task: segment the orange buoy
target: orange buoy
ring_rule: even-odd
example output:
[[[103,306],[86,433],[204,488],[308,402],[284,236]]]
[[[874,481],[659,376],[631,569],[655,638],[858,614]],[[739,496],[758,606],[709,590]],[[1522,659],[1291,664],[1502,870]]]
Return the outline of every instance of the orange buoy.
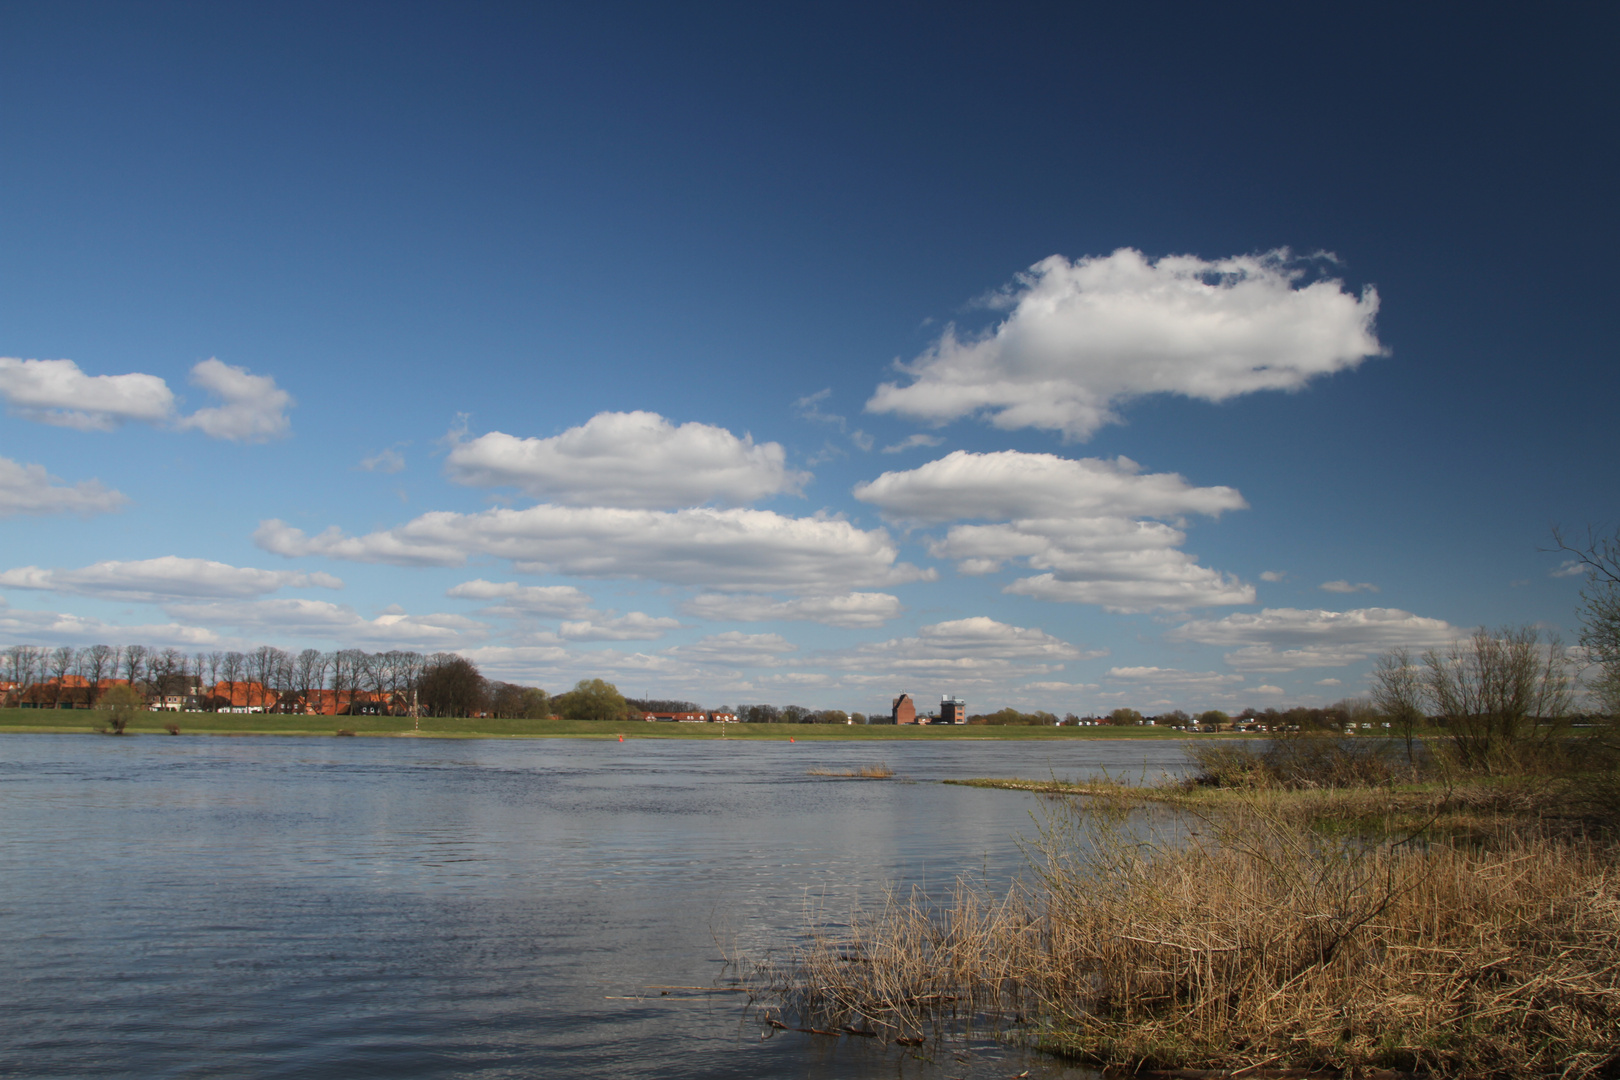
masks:
[[[622,734],[618,736],[618,740],[621,744],[622,743],[624,742],[624,738]]]
[[[790,743],[792,743],[796,741],[793,737],[790,736]]]

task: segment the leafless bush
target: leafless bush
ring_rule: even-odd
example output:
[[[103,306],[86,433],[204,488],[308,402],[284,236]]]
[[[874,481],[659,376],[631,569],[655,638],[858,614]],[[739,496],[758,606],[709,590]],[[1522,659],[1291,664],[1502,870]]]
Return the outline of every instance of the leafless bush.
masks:
[[[1415,767],[1400,767],[1387,740],[1337,735],[1325,732],[1279,733],[1261,748],[1249,741],[1194,742],[1187,749],[1197,769],[1190,782],[1194,785],[1233,788],[1279,788],[1288,789],[1370,787],[1418,775]]]

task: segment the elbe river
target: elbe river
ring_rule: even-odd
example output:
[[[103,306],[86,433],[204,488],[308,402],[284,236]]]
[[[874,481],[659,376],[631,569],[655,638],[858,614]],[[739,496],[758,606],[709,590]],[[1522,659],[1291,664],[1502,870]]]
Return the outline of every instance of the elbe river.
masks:
[[[1041,800],[1023,793],[939,785],[942,777],[1138,775],[1185,769],[1177,742],[1108,740],[853,742],[351,739],[4,734],[0,750],[0,1075],[24,1077],[895,1077],[1086,1076],[1082,1071],[985,1040],[919,1050],[768,1029],[728,986],[724,954],[780,948],[802,936],[811,907],[844,914],[857,896],[876,901],[886,883],[946,890],[960,873],[1000,886],[1026,868],[1016,838],[1032,835]],[[811,767],[847,770],[884,761],[897,772],[894,781],[813,778]]]

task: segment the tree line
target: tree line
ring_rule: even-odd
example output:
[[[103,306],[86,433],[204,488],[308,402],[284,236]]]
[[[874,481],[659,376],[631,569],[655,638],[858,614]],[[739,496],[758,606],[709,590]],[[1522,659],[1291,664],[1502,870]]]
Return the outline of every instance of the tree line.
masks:
[[[503,718],[548,716],[549,697],[544,690],[484,678],[472,662],[456,654],[394,650],[373,653],[352,649],[324,652],[309,648],[296,653],[266,645],[250,651],[185,652],[175,648],[96,645],[81,648],[14,645],[0,653],[0,676],[13,686],[6,695],[12,703],[42,707],[95,707],[113,686],[126,686],[148,699],[179,698],[189,707],[212,711],[242,707],[284,712],[332,711],[401,713],[414,710],[427,715],[452,716],[492,715]]]

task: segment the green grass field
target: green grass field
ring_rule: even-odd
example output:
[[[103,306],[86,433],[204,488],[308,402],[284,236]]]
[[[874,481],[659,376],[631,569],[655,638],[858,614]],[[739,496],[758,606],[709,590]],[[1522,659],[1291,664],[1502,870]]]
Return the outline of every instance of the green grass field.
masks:
[[[701,739],[853,740],[1048,739],[1129,739],[1180,738],[1180,733],[1158,728],[1071,727],[838,725],[649,723],[642,721],[613,722],[424,718],[420,722],[398,717],[328,717],[258,714],[142,713],[129,726],[128,735],[165,735],[164,724],[176,723],[183,735],[313,735],[331,737],[341,728],[363,736],[414,736],[484,738],[531,737]],[[105,714],[96,710],[10,709],[0,709],[0,732],[93,732],[106,725]]]

